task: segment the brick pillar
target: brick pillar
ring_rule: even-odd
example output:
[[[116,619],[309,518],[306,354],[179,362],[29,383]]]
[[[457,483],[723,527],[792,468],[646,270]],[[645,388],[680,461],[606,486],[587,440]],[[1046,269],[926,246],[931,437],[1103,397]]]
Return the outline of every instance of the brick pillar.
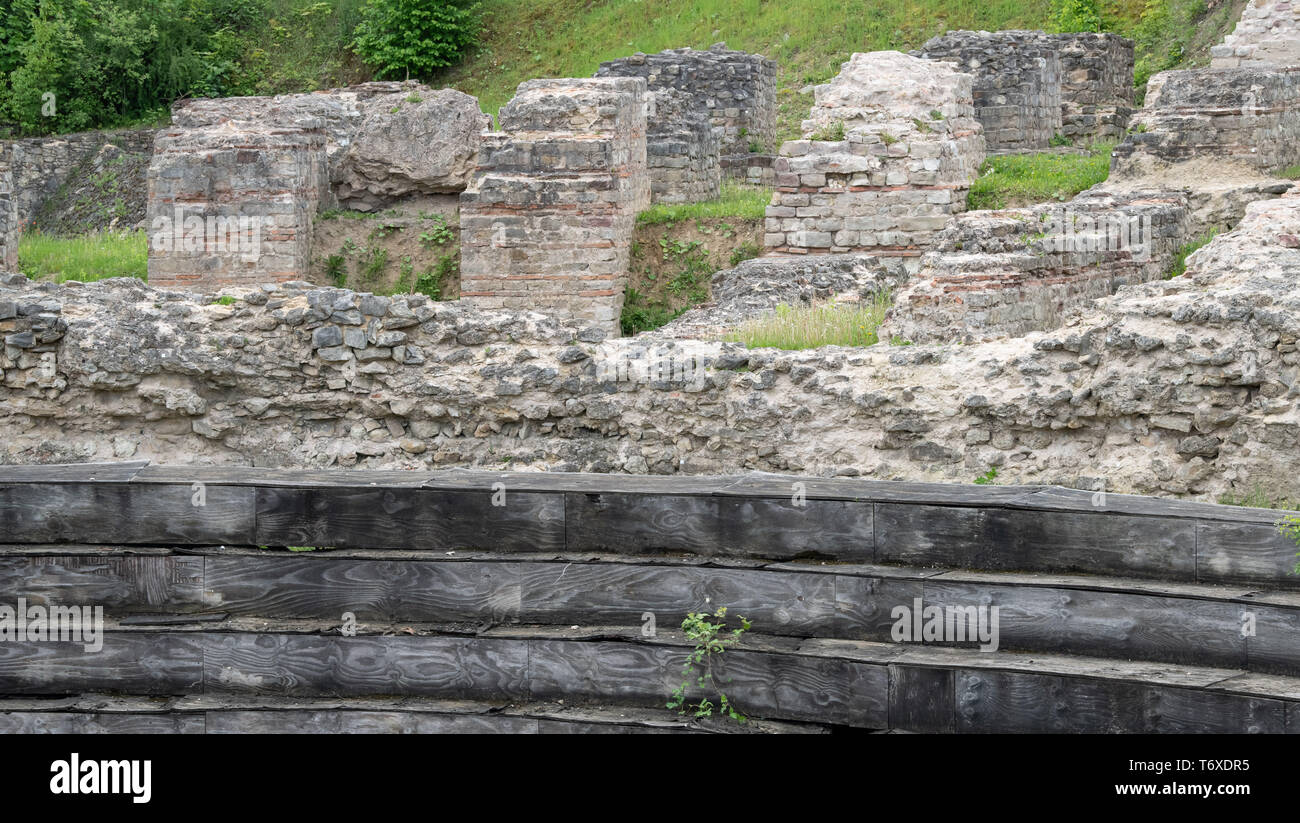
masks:
[[[520,85],[516,97],[500,111],[501,133],[485,134],[474,179],[461,197],[461,295],[468,303],[485,308],[531,309],[596,322],[617,336],[636,214],[650,203],[646,156],[645,82],[638,78],[531,80]]]
[[[292,124],[270,126],[241,120],[192,128],[173,127],[159,133],[149,171],[148,215],[150,238],[148,280],[154,286],[206,290],[232,285],[248,285],[306,279],[309,270],[313,219],[327,185],[325,137],[321,121],[305,117]]]

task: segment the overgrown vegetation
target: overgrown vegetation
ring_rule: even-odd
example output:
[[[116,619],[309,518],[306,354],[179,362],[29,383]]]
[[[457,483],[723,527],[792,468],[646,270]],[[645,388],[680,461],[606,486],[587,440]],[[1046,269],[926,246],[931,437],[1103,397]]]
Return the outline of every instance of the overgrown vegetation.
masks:
[[[802,0],[798,3],[776,3],[763,0],[694,0],[688,4],[619,0],[592,3],[587,0],[483,0],[484,32],[481,46],[439,80],[480,97],[486,111],[494,112],[512,96],[518,83],[529,78],[590,76],[601,62],[640,51],[649,53],[685,46],[701,49],[721,40],[729,47],[762,53],[778,62],[779,140],[796,138],[812,98],[803,88],[830,80],[852,52],[889,49],[906,51],[949,29],[998,30],[1005,29],[1092,30],[1089,21],[1095,8],[1099,29],[1137,38],[1137,57],[1143,84],[1153,68],[1205,64],[1209,46],[1220,41],[1238,19],[1244,0],[1229,0],[1209,11],[1205,0],[1094,0],[1073,11],[1057,0]]]
[[[1170,279],[1183,275],[1186,270],[1187,258],[1194,252],[1209,243],[1218,233],[1219,229],[1215,228],[1181,246],[1175,254],[1170,270],[1165,274],[1165,279]]]
[[[694,219],[717,218],[731,218],[753,220],[764,219],[765,209],[771,198],[771,190],[749,186],[730,181],[723,181],[720,196],[713,200],[682,204],[656,204],[639,214],[637,220],[639,225],[669,224]]]
[[[723,338],[729,341],[742,343],[751,348],[775,348],[789,350],[800,350],[832,345],[860,347],[873,345],[878,342],[877,331],[890,305],[890,296],[882,292],[868,305],[830,303],[805,307],[778,306],[773,314],[742,323]]]
[[[1086,154],[1064,153],[1043,153],[989,157],[981,167],[979,176],[970,189],[967,204],[969,209],[1003,209],[1053,200],[1065,201],[1082,191],[1108,178],[1111,154],[1115,144],[1112,140],[1092,144]]]
[[[727,628],[727,607],[720,607],[711,615],[705,612],[689,613],[681,625],[685,637],[694,644],[681,673],[687,678],[672,694],[666,708],[677,709],[682,716],[689,713],[698,719],[712,716],[715,710],[721,715],[743,724],[748,719],[738,711],[734,703],[722,689],[714,670],[719,657],[729,648],[737,644],[752,625],[746,618],[739,617],[739,627]],[[688,697],[693,681],[695,687],[704,692],[698,702],[689,702]],[[710,699],[716,694],[718,703]]]
[[[0,119],[22,134],[41,134],[166,121],[170,104],[177,98],[287,93],[347,84],[380,75],[426,79],[436,70],[450,65],[476,39],[477,13],[469,0],[57,0],[2,0],[9,13],[0,12]]]
[[[117,277],[133,277],[144,279],[147,275],[147,235],[142,232],[106,232],[73,237],[49,235],[36,231],[27,231],[22,234],[19,243],[19,271],[32,279],[62,282],[67,280],[92,281]]]

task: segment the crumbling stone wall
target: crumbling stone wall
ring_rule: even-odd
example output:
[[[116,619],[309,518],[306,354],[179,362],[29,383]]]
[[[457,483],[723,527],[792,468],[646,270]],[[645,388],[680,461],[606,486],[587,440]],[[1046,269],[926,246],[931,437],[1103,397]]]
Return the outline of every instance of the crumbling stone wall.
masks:
[[[776,178],[775,168],[777,155],[762,153],[725,154],[721,158],[722,177],[735,180],[746,185],[768,188],[774,187]]]
[[[12,175],[12,148],[0,143],[0,272],[16,272],[18,267],[17,250],[19,233],[18,226],[17,206]]]
[[[880,334],[915,342],[973,342],[1057,328],[1070,309],[1116,292],[1121,286],[1159,279],[1169,272],[1174,255],[1190,235],[1188,197],[1180,192],[1163,190],[1116,193],[1090,191],[1065,204],[1044,204],[1022,209],[968,212],[955,218],[940,236],[935,250],[924,257],[919,275],[895,296],[895,304]]]
[[[1077,141],[1123,138],[1132,114],[1134,98],[1134,41],[1112,33],[1082,33],[1044,35],[1058,50],[1061,65],[1062,135]]]
[[[492,124],[489,116],[480,111],[476,98],[451,89],[436,90],[413,81],[366,83],[328,91],[267,97],[196,99],[181,101],[173,109],[173,129],[206,129],[228,124],[250,123],[294,126],[304,118],[319,120],[324,135],[332,204],[361,211],[378,211],[408,198],[434,194],[457,194],[465,189],[472,173],[481,132]]]
[[[720,136],[720,149],[723,154],[748,153],[754,145],[761,151],[769,151],[775,142],[776,122],[776,62],[760,55],[726,49],[724,43],[718,43],[706,51],[681,48],[648,55],[641,53],[600,64],[596,77],[642,77],[650,91],[671,88],[685,92],[694,99],[696,107],[707,115]]]
[[[1212,68],[1300,66],[1300,6],[1292,0],[1251,0],[1244,10],[1241,18],[1233,32],[1226,37],[1223,44],[1211,47]]]
[[[282,119],[273,124],[234,120],[202,127],[174,126],[159,132],[149,172],[149,281],[157,286],[209,289],[238,284],[252,285],[301,279],[310,268],[312,227],[320,201],[327,193],[326,140],[321,120],[300,114],[292,123]]]
[[[1049,333],[966,346],[892,345],[800,351],[750,350],[736,344],[637,337],[605,341],[599,326],[523,312],[491,312],[414,297],[377,298],[299,284],[240,290],[233,306],[124,279],[88,284],[32,284],[19,276],[0,278],[0,327],[6,337],[0,364],[0,461],[28,463],[139,457],[177,463],[384,468],[470,466],[691,474],[763,470],[965,482],[997,466],[998,482],[1055,483],[1108,491],[1216,496],[1230,490],[1296,498],[1300,412],[1295,401],[1300,349],[1300,194],[1250,204],[1241,224],[1194,254],[1181,278],[1125,287]]]
[[[1052,137],[1062,129],[1061,61],[1058,47],[1037,31],[1017,31],[981,32],[961,30],[948,32],[926,42],[916,55],[928,59],[945,61],[974,77],[973,92],[975,115],[983,127],[987,150],[991,152],[1036,150],[1048,147]]]
[[[480,308],[535,309],[595,322],[612,334],[617,334],[636,215],[649,204],[649,179],[646,167],[646,84],[638,78],[602,77],[593,79],[534,80],[520,84],[516,97],[499,112],[502,132],[484,135],[477,169],[470,187],[461,196],[461,298]]]
[[[651,189],[651,201],[655,203],[679,203],[698,202],[716,198],[720,194],[721,170],[719,162],[719,139],[707,117],[694,107],[691,97],[677,90],[661,90],[650,95],[654,111],[647,123],[647,163]]]
[[[69,181],[69,176],[109,144],[117,145],[127,153],[147,155],[152,152],[155,131],[150,129],[109,132],[85,132],[45,138],[28,138],[14,141],[10,144],[12,154],[11,163],[17,219],[20,226],[30,224],[47,200]]]
[[[766,214],[764,245],[771,252],[793,254],[863,252],[889,256],[918,257],[953,214],[965,210],[966,195],[984,156],[983,138],[974,114],[971,77],[941,62],[929,61],[894,52],[855,54],[833,81],[815,89],[815,104],[803,128],[806,139],[784,143],[776,167],[776,192]]]
[[[1274,70],[1241,68],[1184,70],[1158,73],[1149,82],[1145,106],[1133,117],[1132,133],[1114,151],[1111,178],[1145,176],[1170,165],[1199,159],[1216,164],[1230,164],[1269,173],[1300,162],[1300,68]]]

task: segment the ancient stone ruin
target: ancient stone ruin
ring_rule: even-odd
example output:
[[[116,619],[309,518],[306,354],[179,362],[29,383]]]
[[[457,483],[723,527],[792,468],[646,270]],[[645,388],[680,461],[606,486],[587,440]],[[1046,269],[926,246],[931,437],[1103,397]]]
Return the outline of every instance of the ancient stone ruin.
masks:
[[[971,78],[944,65],[893,52],[855,54],[831,83],[816,87],[811,118],[803,123],[804,140],[785,142],[776,165],[776,193],[766,213],[765,247],[773,253],[862,253],[907,257],[919,256],[952,215],[965,209],[966,195],[985,154],[981,130],[973,115]]]
[[[1038,31],[953,31],[932,39],[913,55],[949,62],[973,76],[976,117],[983,126],[989,152],[1045,149],[1058,136],[1074,139],[1120,138],[1126,127],[1133,100],[1133,41],[1111,34],[1086,33],[1048,34]]]
[[[17,204],[13,183],[11,147],[0,145],[0,269],[7,271],[16,271],[18,267],[17,251],[19,232],[19,224]]]
[[[646,170],[646,83],[638,78],[608,76],[591,79],[527,80],[500,113],[501,133],[484,134],[477,169],[467,190],[461,195],[462,299],[480,308],[538,309],[595,322],[611,334],[617,334],[633,229],[637,213],[649,205],[650,180]]]
[[[1211,48],[1211,68],[1259,67],[1264,66],[1300,66],[1300,8],[1291,0],[1250,0],[1233,32],[1221,44]]]
[[[693,97],[674,89],[664,89],[649,94],[653,111],[648,114],[647,131],[647,168],[651,185],[651,203],[679,203],[700,202],[716,198],[721,191],[720,139],[705,113],[696,107]]]

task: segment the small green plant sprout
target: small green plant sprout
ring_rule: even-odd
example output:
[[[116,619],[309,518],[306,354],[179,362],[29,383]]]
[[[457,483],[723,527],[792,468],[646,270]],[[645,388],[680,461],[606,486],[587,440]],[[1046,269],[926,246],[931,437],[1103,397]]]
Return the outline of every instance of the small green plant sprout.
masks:
[[[229,295],[224,295],[213,300],[214,305],[230,306],[237,302],[237,298]]]
[[[845,130],[844,121],[838,120],[824,126],[812,135],[810,139],[816,141],[843,141],[845,138]]]
[[[1298,545],[1300,545],[1300,515],[1295,514],[1291,514],[1283,517],[1275,524],[1278,530],[1282,535]],[[1293,574],[1300,575],[1300,551],[1295,554],[1297,560],[1295,566],[1292,571]]]
[[[1073,144],[1072,139],[1056,132],[1049,140],[1049,147],[1058,147],[1069,146]]]
[[[721,689],[715,678],[714,665],[717,659],[728,648],[735,645],[752,625],[747,619],[738,616],[740,627],[727,628],[727,607],[720,607],[711,615],[705,612],[689,613],[681,624],[685,637],[695,644],[681,673],[687,678],[672,694],[666,708],[677,709],[682,716],[690,713],[697,718],[705,718],[717,713],[742,724],[748,719],[737,710],[734,703]],[[692,685],[692,677],[695,684],[705,695],[695,704],[688,701],[687,694]],[[717,704],[710,697],[716,690]]]
[[[998,475],[997,467],[991,467],[989,470],[975,479],[974,483],[978,485],[991,485]]]
[[[454,239],[454,232],[448,225],[444,216],[440,214],[434,214],[427,217],[431,224],[428,229],[420,234],[419,241],[426,250],[445,246]]]
[[[937,110],[930,111],[930,116],[931,120],[936,121],[944,120],[945,118],[941,111]]]

